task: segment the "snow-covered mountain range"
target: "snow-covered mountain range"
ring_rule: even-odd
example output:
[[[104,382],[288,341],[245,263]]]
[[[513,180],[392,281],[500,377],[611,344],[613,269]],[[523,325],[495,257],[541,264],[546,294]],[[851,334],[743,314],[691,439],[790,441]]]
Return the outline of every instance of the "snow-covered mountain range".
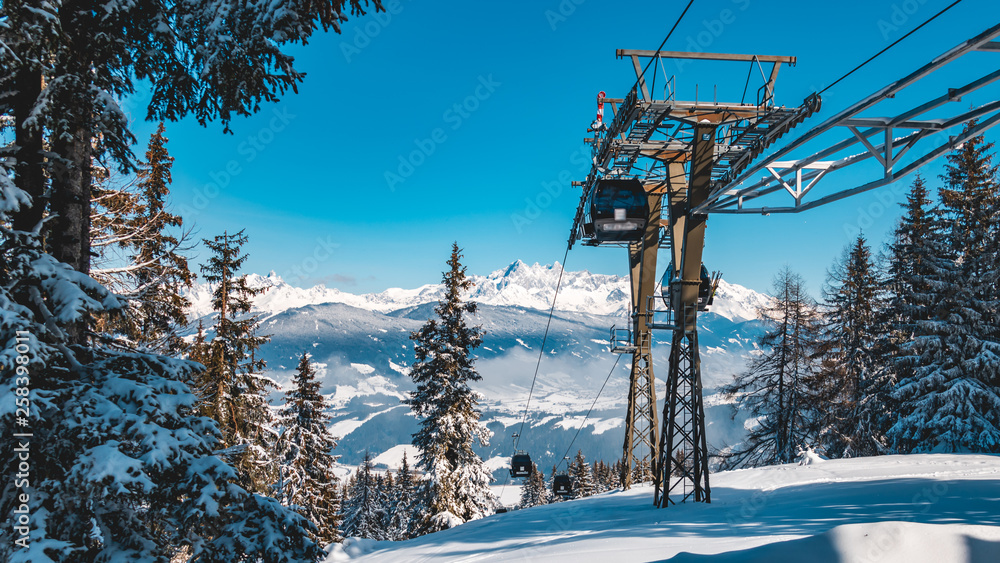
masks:
[[[356,463],[367,448],[375,457],[409,442],[417,424],[407,408],[399,402],[413,386],[407,375],[413,356],[409,335],[434,315],[433,308],[443,295],[442,285],[427,285],[414,289],[393,288],[380,293],[357,295],[321,286],[298,289],[272,273],[267,276],[250,274],[250,284],[269,289],[255,299],[255,311],[263,315],[262,331],[272,339],[261,351],[272,376],[283,386],[289,382],[298,357],[307,350],[316,363],[332,406],[333,430],[341,439],[338,451],[345,463]],[[560,291],[520,446],[529,449],[541,467],[548,467],[562,456],[605,380],[609,380],[573,449],[582,449],[590,459],[613,460],[620,456],[630,359],[624,356],[609,377],[615,356],[608,351],[609,327],[628,325],[629,285],[628,277],[566,271]],[[484,326],[484,344],[478,351],[477,367],[484,379],[475,386],[482,395],[483,419],[496,434],[491,444],[480,452],[499,471],[511,449],[510,435],[521,420],[560,270],[559,265],[528,265],[519,261],[485,276],[470,276],[475,284],[465,297],[481,304],[473,322]],[[702,315],[699,322],[706,395],[741,371],[759,325],[755,312],[768,298],[747,288],[722,281],[712,310]],[[744,420],[719,396],[706,398],[709,441],[718,448],[741,440]],[[202,319],[211,334],[210,285],[198,285],[190,293],[192,318]],[[669,344],[654,345],[654,372],[661,375],[666,369]],[[661,398],[666,385],[658,379],[658,394]]]
[[[260,312],[275,314],[291,309],[311,305],[338,303],[370,311],[385,313],[437,301],[443,296],[443,286],[439,284],[424,285],[415,289],[391,288],[379,293],[357,295],[321,285],[305,288],[293,287],[272,271],[267,277],[252,273],[247,278],[251,287],[267,287],[268,291],[255,299],[255,309]],[[529,265],[519,260],[506,267],[495,271],[486,276],[472,275],[473,286],[464,297],[486,305],[523,307],[547,311],[551,305],[558,280],[560,264],[546,265]],[[630,310],[629,281],[627,277],[592,273],[585,271],[565,272],[556,305],[557,310],[605,316],[627,316]],[[712,312],[733,321],[756,319],[756,308],[765,302],[766,296],[747,288],[722,280]],[[194,286],[188,296],[192,303],[191,314],[196,317],[211,314],[209,283]]]

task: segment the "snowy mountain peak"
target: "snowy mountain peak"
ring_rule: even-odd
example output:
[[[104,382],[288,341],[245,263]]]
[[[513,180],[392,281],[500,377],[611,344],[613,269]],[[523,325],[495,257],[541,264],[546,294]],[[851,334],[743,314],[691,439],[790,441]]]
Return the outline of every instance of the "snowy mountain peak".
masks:
[[[255,310],[267,314],[275,314],[289,309],[324,303],[340,303],[359,308],[383,313],[437,301],[444,295],[441,284],[430,284],[413,289],[391,288],[379,293],[356,295],[320,285],[309,288],[299,288],[290,285],[273,271],[266,276],[248,274],[248,284],[253,287],[267,287],[267,291],[255,299]],[[520,259],[485,276],[469,276],[474,283],[465,298],[488,305],[522,307],[545,311],[551,307],[560,273],[560,263],[528,265]],[[627,316],[630,312],[630,289],[628,277],[593,273],[583,271],[565,271],[555,307],[557,310],[602,315]],[[722,280],[711,312],[734,321],[750,320],[757,317],[757,309],[768,300],[766,296],[742,286]],[[194,287],[188,295],[192,302],[191,313],[195,318],[210,314],[211,287],[205,283]]]

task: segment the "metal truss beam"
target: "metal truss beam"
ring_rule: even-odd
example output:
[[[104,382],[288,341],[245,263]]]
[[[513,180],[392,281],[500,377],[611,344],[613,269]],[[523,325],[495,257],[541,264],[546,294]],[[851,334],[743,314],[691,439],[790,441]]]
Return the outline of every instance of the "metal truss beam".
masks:
[[[1000,112],[1000,102],[991,102],[953,116],[940,118],[927,117],[928,113],[1000,80],[1000,70],[995,69],[959,88],[948,88],[945,93],[892,117],[868,117],[860,115],[965,55],[975,51],[995,51],[989,46],[1000,31],[1000,23],[952,49],[910,74],[882,88],[818,125],[779,150],[743,171],[737,168],[727,171],[714,182],[711,194],[704,203],[693,210],[699,213],[786,213],[803,211],[896,181],[967,140],[968,135],[956,135],[933,148],[919,142],[935,133],[966,124],[972,120],[986,117],[976,128],[981,133],[997,122],[996,112]],[[806,202],[805,197],[819,179],[845,167],[862,162],[873,157],[882,165],[882,176],[854,188],[821,196]],[[837,129],[845,131],[846,138],[806,157],[797,159],[788,158],[794,151],[823,134]],[[782,190],[789,191],[795,202],[789,206],[745,207],[747,202]],[[918,154],[911,164],[900,168],[901,157],[911,151]],[[791,184],[800,184],[801,180],[809,181],[808,189],[799,190],[788,189]],[[855,153],[827,162],[830,157],[847,151]],[[910,130],[904,137],[894,137],[898,130]],[[877,136],[884,140],[877,144],[871,140]],[[754,179],[763,172],[768,172],[762,179]],[[863,152],[856,154],[859,145]]]

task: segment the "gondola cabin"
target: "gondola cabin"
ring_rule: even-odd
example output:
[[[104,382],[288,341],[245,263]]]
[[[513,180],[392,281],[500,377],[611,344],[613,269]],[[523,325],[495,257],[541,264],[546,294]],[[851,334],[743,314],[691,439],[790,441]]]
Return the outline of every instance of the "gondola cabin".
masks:
[[[649,216],[649,199],[639,179],[615,179],[613,180],[599,180],[588,201],[586,218],[583,225],[583,236],[594,244],[605,242],[634,242],[642,239]]]
[[[522,451],[518,451],[513,455],[511,462],[510,475],[514,478],[519,478],[528,477],[532,474],[533,464],[528,454]]]
[[[572,491],[572,481],[568,474],[559,474],[554,476],[552,488],[553,494],[564,497],[571,495]]]
[[[714,297],[713,292],[713,281],[711,276],[705,265],[701,264],[700,281],[698,296],[698,306],[699,310],[704,311],[711,305]],[[672,307],[671,300],[671,285],[674,280],[675,276],[672,260],[661,280],[661,296],[668,310]]]

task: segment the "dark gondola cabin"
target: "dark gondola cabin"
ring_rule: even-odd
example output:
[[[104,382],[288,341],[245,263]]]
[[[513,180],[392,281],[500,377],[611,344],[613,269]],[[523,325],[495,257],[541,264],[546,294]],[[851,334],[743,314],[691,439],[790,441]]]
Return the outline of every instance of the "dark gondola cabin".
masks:
[[[700,282],[698,296],[698,308],[703,311],[712,304],[712,300],[713,281],[709,272],[703,263],[700,272]],[[670,300],[671,285],[674,280],[674,272],[673,263],[671,262],[661,279],[661,296],[668,310],[672,307]]]
[[[511,477],[518,478],[528,477],[532,474],[533,464],[528,453],[521,451],[517,451],[512,458],[510,472]]]
[[[583,235],[594,243],[609,242],[630,242],[642,240],[649,215],[649,199],[639,179],[599,180],[587,204],[587,216],[583,226]]]
[[[570,477],[565,474],[559,474],[554,476],[552,489],[554,494],[558,496],[563,496],[563,497],[571,495],[572,491],[572,482]]]

